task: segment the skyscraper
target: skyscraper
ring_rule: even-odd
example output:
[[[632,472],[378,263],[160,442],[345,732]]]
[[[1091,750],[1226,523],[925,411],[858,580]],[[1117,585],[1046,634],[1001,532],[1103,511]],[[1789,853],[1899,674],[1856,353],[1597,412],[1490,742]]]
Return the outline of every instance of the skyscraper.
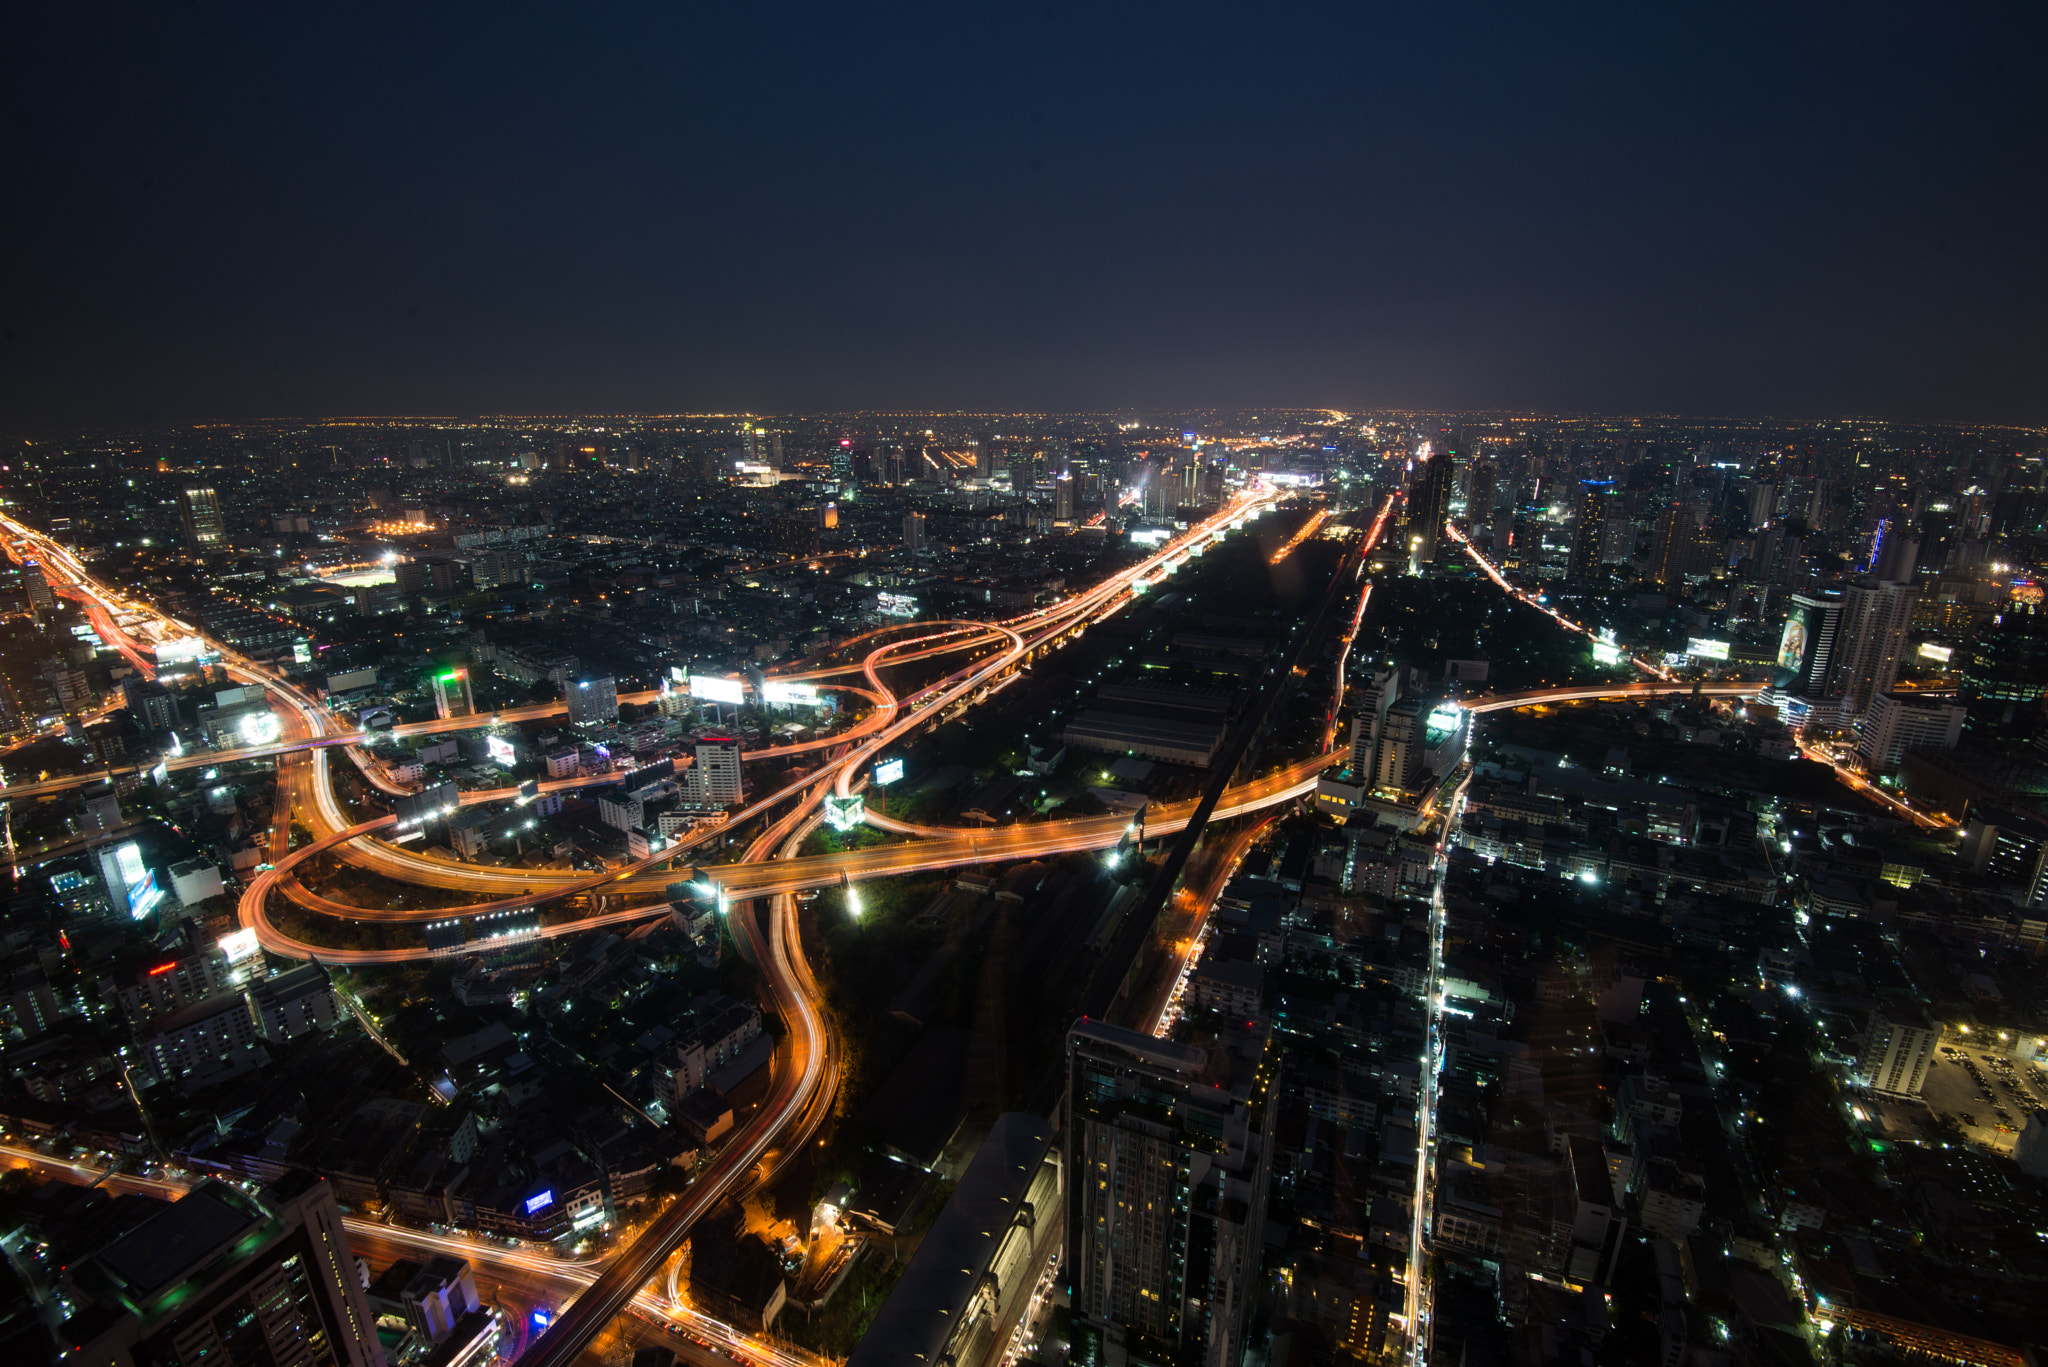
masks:
[[[1583,581],[1599,569],[1608,501],[1615,488],[1613,480],[1581,480],[1577,507],[1577,517],[1567,563],[1566,578]]]
[[[1654,583],[1668,591],[1674,591],[1682,587],[1687,574],[1691,572],[1691,554],[1694,548],[1695,514],[1693,508],[1681,501],[1675,501],[1657,516],[1654,527],[1648,577]]]
[[[1055,523],[1071,523],[1074,519],[1074,482],[1071,474],[1063,473],[1055,478],[1053,484],[1054,500],[1053,515]]]
[[[905,514],[903,522],[903,541],[905,549],[914,554],[923,552],[928,548],[926,515],[920,511],[910,511]]]
[[[1842,698],[1845,712],[1861,715],[1869,709],[1874,697],[1889,690],[1897,679],[1918,591],[1911,583],[1885,583],[1873,579],[1850,585],[1844,591],[1842,621],[1834,656],[1829,694]]]
[[[255,1198],[224,1182],[207,1181],[108,1245],[69,1274],[83,1306],[61,1332],[60,1342],[74,1348],[58,1361],[83,1367],[212,1362],[300,1367],[383,1367],[385,1359],[332,1191],[324,1179],[294,1168]]]
[[[1226,1087],[1203,1080],[1211,1062],[1205,1052],[1099,1022],[1082,1020],[1069,1033],[1065,1137],[1068,1180],[1067,1247],[1075,1367],[1096,1367],[1129,1359],[1207,1367],[1235,1367],[1241,1357],[1246,1319],[1256,1292],[1255,1271],[1265,1223],[1268,1150],[1274,1106],[1261,1076]]]
[[[1420,557],[1424,562],[1435,562],[1449,511],[1455,468],[1451,454],[1439,451],[1424,463],[1416,492],[1411,498],[1409,514],[1410,536],[1421,536]]]
[[[202,487],[182,489],[180,496],[180,510],[182,529],[187,544],[191,549],[204,550],[224,548],[226,543],[225,528],[215,489]]]

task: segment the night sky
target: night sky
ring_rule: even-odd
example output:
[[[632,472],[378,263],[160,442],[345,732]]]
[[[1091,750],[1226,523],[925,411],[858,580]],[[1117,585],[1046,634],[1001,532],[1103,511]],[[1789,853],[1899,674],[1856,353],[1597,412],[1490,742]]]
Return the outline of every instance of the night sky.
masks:
[[[1611,4],[1200,6],[223,5],[15,5],[4,34],[0,423],[13,427],[344,413],[1395,406],[2048,422],[2048,7]]]

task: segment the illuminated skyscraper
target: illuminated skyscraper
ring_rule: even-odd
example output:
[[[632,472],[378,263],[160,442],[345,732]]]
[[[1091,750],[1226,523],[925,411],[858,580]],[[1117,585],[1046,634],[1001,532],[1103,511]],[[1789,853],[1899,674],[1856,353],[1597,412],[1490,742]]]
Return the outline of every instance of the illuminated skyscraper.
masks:
[[[903,543],[906,550],[914,554],[921,553],[928,549],[926,515],[920,511],[909,511],[903,517]]]
[[[1067,1265],[1074,1325],[1072,1363],[1081,1367],[1123,1362],[1176,1363],[1192,1367],[1237,1367],[1247,1318],[1257,1290],[1255,1271],[1264,1237],[1268,1148],[1276,1104],[1257,1077],[1227,1089],[1203,1080],[1209,1061],[1204,1051],[1084,1019],[1068,1034],[1067,1122],[1064,1129],[1068,1178]]]
[[[1062,473],[1053,481],[1054,503],[1053,515],[1056,523],[1071,523],[1074,519],[1074,482],[1071,474]]]
[[[45,572],[37,561],[28,561],[23,564],[21,578],[30,604],[38,615],[56,610],[56,601]]]
[[[1567,579],[1585,580],[1599,569],[1608,501],[1614,490],[1614,482],[1610,480],[1582,480],[1580,486],[1576,521],[1567,566]]]
[[[183,533],[188,546],[200,550],[224,548],[226,544],[225,528],[215,489],[202,487],[182,489],[180,496],[180,511]]]

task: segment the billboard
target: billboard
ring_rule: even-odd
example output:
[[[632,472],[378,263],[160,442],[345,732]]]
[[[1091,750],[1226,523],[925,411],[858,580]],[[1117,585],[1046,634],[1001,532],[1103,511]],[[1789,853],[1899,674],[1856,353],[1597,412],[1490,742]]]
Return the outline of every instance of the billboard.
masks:
[[[378,671],[374,666],[330,673],[326,677],[326,687],[330,693],[340,693],[362,688],[374,687],[378,680]]]
[[[215,943],[230,965],[241,963],[256,954],[259,949],[255,928],[243,928],[220,937]]]
[[[554,1203],[554,1195],[552,1189],[548,1189],[527,1200],[524,1204],[525,1212],[530,1215],[547,1208]]]
[[[825,817],[828,824],[837,831],[848,831],[862,824],[865,810],[864,798],[857,794],[842,798],[829,794],[825,800]]]
[[[738,705],[743,702],[743,682],[735,678],[722,678],[707,676],[692,676],[689,681],[691,696],[707,702]]]
[[[163,640],[154,648],[158,667],[196,662],[201,656],[208,653],[208,648],[202,638],[194,636]]]
[[[900,757],[877,763],[872,772],[872,782],[878,786],[885,787],[901,780],[904,775],[905,762]]]
[[[1603,638],[1598,638],[1593,641],[1592,650],[1596,663],[1607,665],[1616,665],[1622,663],[1624,656],[1622,648],[1614,641]]]
[[[486,738],[486,745],[489,759],[501,767],[509,769],[516,765],[514,746],[502,736],[492,735]]]
[[[669,675],[674,684],[687,687],[690,677],[687,667],[672,664],[669,668]]]
[[[130,841],[115,850],[115,865],[132,918],[139,920],[146,916],[164,900],[164,892],[156,885],[152,871],[143,862],[138,845]]]
[[[1798,594],[1792,596],[1781,638],[1776,662],[1779,669],[1796,676],[1786,684],[1792,691],[1817,696],[1825,680],[1835,632],[1841,609],[1841,601]]]
[[[763,701],[769,705],[786,706],[815,706],[819,701],[819,691],[814,684],[768,681],[763,692]]]
[[[1924,642],[1917,648],[1917,653],[1920,658],[1946,665],[1952,661],[1953,648],[1930,642]]]
[[[1731,647],[1730,642],[1701,638],[1690,638],[1686,653],[1690,657],[1725,661],[1729,659]]]

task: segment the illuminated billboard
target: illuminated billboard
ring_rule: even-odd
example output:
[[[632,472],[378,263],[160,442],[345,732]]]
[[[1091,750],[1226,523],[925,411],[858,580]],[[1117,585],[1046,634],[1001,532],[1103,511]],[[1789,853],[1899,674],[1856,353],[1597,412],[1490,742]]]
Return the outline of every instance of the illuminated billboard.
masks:
[[[872,771],[872,781],[875,785],[885,787],[903,779],[905,763],[903,759],[897,758],[877,763]]]
[[[1727,661],[1730,657],[1731,646],[1730,642],[1700,638],[1690,638],[1686,653],[1690,657]]]
[[[516,765],[514,746],[502,736],[492,735],[485,738],[489,759],[501,767],[509,769]]]
[[[143,861],[137,844],[130,842],[118,847],[113,854],[113,870],[119,885],[119,895],[126,901],[131,918],[139,920],[145,917],[163,901],[165,895],[155,882],[153,874]],[[109,887],[110,894],[117,890]]]
[[[548,1189],[527,1200],[524,1204],[525,1212],[530,1215],[547,1208],[554,1203],[554,1195],[552,1189]]]
[[[763,697],[766,704],[773,705],[792,706],[796,705],[815,706],[819,701],[819,690],[814,684],[770,681],[765,686]]]
[[[202,638],[194,636],[165,640],[158,643],[154,649],[158,666],[193,663],[209,652],[206,644]]]
[[[1924,642],[1917,648],[1917,653],[1920,658],[1945,665],[1951,662],[1953,652],[1952,648],[1931,642]]]
[[[740,705],[743,701],[743,682],[738,679],[697,675],[690,678],[689,683],[691,696],[704,701],[723,704]]]
[[[669,669],[670,678],[676,685],[687,686],[689,682],[690,676],[688,669],[679,665],[672,665]]]
[[[842,798],[829,794],[825,800],[825,817],[828,824],[837,831],[849,831],[862,824],[865,810],[864,798],[857,794]]]
[[[1842,609],[1841,598],[1797,593],[1791,598],[1782,634],[1776,664],[1781,671],[1787,671],[1794,677],[1782,681],[1788,690],[1809,696],[1819,696],[1826,679],[1835,635]]]
[[[1596,663],[1607,665],[1617,665],[1623,662],[1624,652],[1618,644],[1610,640],[1597,639],[1593,642],[1592,649]]]
[[[244,928],[220,937],[216,942],[216,946],[223,954],[230,965],[238,964],[256,955],[259,949],[255,928]]]

